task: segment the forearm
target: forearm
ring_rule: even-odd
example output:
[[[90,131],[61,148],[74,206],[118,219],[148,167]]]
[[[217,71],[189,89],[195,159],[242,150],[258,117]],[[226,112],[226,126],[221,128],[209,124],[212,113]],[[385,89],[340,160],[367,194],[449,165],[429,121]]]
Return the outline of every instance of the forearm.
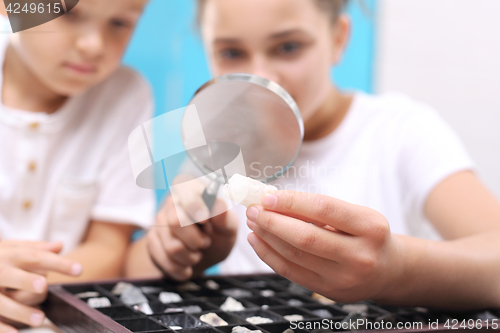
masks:
[[[121,277],[123,270],[123,266],[126,250],[129,243],[130,236],[134,227],[130,225],[122,224],[118,224],[93,220],[90,223],[85,240],[76,248],[65,256],[81,263],[83,267],[83,273],[77,278],[73,278],[53,273],[48,275],[48,283],[54,283],[84,281]]]
[[[158,278],[162,276],[161,271],[156,267],[152,261],[147,248],[147,238],[145,236],[131,244],[128,249],[125,260],[125,269],[124,273],[126,277],[133,278]]]
[[[381,302],[395,304],[414,305],[424,305],[430,307],[453,309],[466,309],[494,307],[500,307],[500,241],[500,230],[487,232],[451,241],[435,242],[397,235],[393,236],[400,254],[398,275],[395,281],[375,299]]]

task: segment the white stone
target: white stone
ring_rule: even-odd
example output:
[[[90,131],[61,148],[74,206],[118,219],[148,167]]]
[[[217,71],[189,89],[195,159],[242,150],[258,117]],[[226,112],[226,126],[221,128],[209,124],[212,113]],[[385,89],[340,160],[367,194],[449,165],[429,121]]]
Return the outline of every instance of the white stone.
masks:
[[[251,297],[252,295],[253,294],[249,291],[244,289],[238,288],[228,288],[230,289],[225,289],[220,292],[223,294],[223,295],[235,298]]]
[[[272,323],[273,321],[272,319],[264,317],[257,316],[254,316],[246,318],[246,322],[247,321],[255,325],[268,323]]]
[[[88,292],[84,292],[75,294],[76,297],[81,298],[85,298],[98,297],[100,296],[99,292],[95,291],[86,291]]]
[[[159,298],[160,302],[164,303],[164,304],[180,302],[182,301],[182,297],[179,294],[171,292],[162,292],[159,294]]]
[[[153,313],[153,311],[150,306],[149,303],[141,303],[133,306],[134,309],[143,313],[147,315],[152,315]]]
[[[226,326],[229,324],[228,323],[215,313],[208,313],[200,316],[200,320],[212,326]]]
[[[342,306],[342,310],[346,311],[350,313],[359,313],[365,315],[368,313],[369,307],[365,304],[346,304]]]
[[[234,328],[233,326],[231,333],[262,333],[262,331],[260,330],[251,330],[243,326],[235,326]]]
[[[111,291],[112,294],[115,295],[120,295],[123,291],[131,286],[132,286],[132,284],[125,282],[118,282],[113,288]]]
[[[205,282],[205,286],[209,289],[214,290],[218,290],[220,287],[218,283],[217,283],[213,280],[208,280]]]
[[[260,291],[260,295],[264,297],[271,297],[275,295],[275,292],[273,290],[268,289]]]
[[[195,283],[190,281],[189,281],[177,286],[177,290],[182,291],[197,291],[201,290],[201,287]]]
[[[285,315],[284,318],[289,321],[299,321],[304,320],[304,317],[302,315],[296,314],[292,314],[290,315]]]
[[[235,174],[228,180],[228,184],[225,185],[223,191],[224,197],[237,203],[239,203],[247,207],[253,204],[261,204],[261,198],[265,193],[270,191],[277,190],[277,188],[271,185],[267,185],[261,182],[248,177],[243,176],[239,174]]]
[[[163,289],[159,287],[149,286],[141,286],[140,288],[143,293],[146,294],[159,294]]]
[[[240,311],[245,310],[245,308],[242,303],[231,297],[228,297],[225,301],[220,307],[220,309],[227,312]]]
[[[148,299],[147,298],[143,293],[140,288],[130,284],[125,288],[122,291],[120,295],[120,299],[124,304],[129,305],[133,305],[143,303],[148,303]]]
[[[94,308],[99,308],[110,307],[111,305],[111,303],[109,299],[105,297],[101,297],[99,298],[89,298],[87,301],[88,306]]]

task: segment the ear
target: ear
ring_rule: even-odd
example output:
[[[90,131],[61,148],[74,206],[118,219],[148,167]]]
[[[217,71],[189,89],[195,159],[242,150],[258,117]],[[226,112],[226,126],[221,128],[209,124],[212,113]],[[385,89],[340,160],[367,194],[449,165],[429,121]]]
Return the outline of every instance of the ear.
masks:
[[[332,26],[332,54],[331,65],[337,65],[341,60],[348,43],[350,37],[351,27],[351,22],[349,16],[342,14],[338,19],[334,26]]]

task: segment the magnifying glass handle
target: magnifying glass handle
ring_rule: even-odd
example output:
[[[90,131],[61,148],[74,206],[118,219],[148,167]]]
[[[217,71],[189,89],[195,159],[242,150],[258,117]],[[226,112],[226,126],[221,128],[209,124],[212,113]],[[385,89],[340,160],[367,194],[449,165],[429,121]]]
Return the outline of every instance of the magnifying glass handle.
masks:
[[[221,184],[217,181],[212,181],[206,188],[202,194],[202,198],[209,210],[210,211],[211,211],[215,202],[220,185]]]

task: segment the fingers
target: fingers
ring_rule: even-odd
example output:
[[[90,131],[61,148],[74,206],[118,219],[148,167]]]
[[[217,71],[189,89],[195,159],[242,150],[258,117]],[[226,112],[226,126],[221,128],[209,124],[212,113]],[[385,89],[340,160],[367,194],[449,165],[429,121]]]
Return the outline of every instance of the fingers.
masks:
[[[26,291],[41,294],[45,293],[47,289],[47,282],[45,277],[25,271],[16,267],[3,267],[0,271],[0,286],[13,289]]]
[[[18,330],[11,326],[0,322],[0,333],[18,333]]]
[[[192,276],[192,268],[187,266],[181,265],[171,260],[167,255],[166,251],[163,246],[156,232],[152,231],[148,232],[148,250],[153,261],[158,268],[169,276],[176,280],[186,280]]]
[[[45,251],[49,251],[54,253],[58,253],[62,250],[63,244],[60,242],[54,242],[32,241],[25,241],[11,240],[1,241],[1,246],[16,247],[29,248],[37,250]]]
[[[170,230],[168,229],[161,233],[163,234],[167,240],[162,239],[162,244],[168,256],[173,260],[181,265],[186,266],[192,266],[196,264],[200,261],[202,257],[202,253],[199,251],[193,251],[189,249],[178,239],[170,235]]]
[[[356,245],[353,236],[340,234],[305,222],[294,218],[270,211],[264,210],[262,206],[255,205],[248,207],[247,214],[248,219],[267,232],[272,234],[278,237],[292,246],[298,249],[319,257],[339,262],[350,257],[349,249]]]
[[[174,184],[172,187],[172,198],[176,205],[176,208],[182,208],[193,221],[198,222],[206,220],[210,217],[210,211],[201,197],[206,185],[197,179],[192,179],[192,177],[184,175],[180,175],[174,179]]]
[[[271,248],[266,242],[261,239],[254,233],[250,233],[247,238],[250,244],[253,248],[258,256],[265,262],[278,274],[288,279],[309,289],[314,290],[322,287],[323,283],[319,275],[284,258]]]
[[[201,251],[211,245],[211,239],[199,229],[197,225],[191,225],[183,227],[180,226],[179,215],[184,214],[184,209],[175,209],[172,196],[167,200],[158,218],[156,225],[152,228],[148,234],[148,247],[153,260],[162,271],[167,274],[178,280],[184,280],[192,276],[192,267],[201,261],[203,255]]]
[[[262,197],[262,204],[265,209],[282,214],[295,217],[306,221],[311,220],[326,224],[350,234],[362,235],[370,232],[370,224],[366,223],[367,217],[373,216],[374,212],[369,208],[352,204],[333,198],[324,195],[291,191],[288,190],[284,191],[273,191],[266,194]]]
[[[40,294],[38,293],[29,292],[21,290],[12,290],[14,291],[9,291],[4,293],[6,296],[18,302],[19,303],[30,306],[34,306],[39,304],[43,302],[45,299],[47,295],[47,291],[44,292]]]
[[[73,260],[62,257],[52,252],[42,251],[31,249],[14,248],[8,255],[11,261],[15,266],[28,271],[39,270],[56,272],[67,275],[76,276],[80,275],[82,271],[82,265]]]
[[[211,240],[208,236],[203,233],[197,226],[193,225],[181,227],[179,222],[178,215],[184,214],[183,210],[175,210],[172,203],[167,201],[167,205],[172,206],[167,210],[166,217],[166,222],[170,230],[172,235],[180,240],[186,247],[188,249],[192,251],[198,251],[206,248],[210,246]],[[163,239],[164,242],[168,242],[168,239]]]
[[[0,294],[0,316],[31,326],[38,326],[42,324],[44,320],[45,316],[43,312],[39,310],[21,304],[15,301],[4,295]]]
[[[319,257],[298,249],[256,225],[249,222],[248,225],[258,237],[267,243],[273,250],[284,258],[298,265],[317,273],[321,276],[326,276],[330,275],[341,268],[337,262]]]

